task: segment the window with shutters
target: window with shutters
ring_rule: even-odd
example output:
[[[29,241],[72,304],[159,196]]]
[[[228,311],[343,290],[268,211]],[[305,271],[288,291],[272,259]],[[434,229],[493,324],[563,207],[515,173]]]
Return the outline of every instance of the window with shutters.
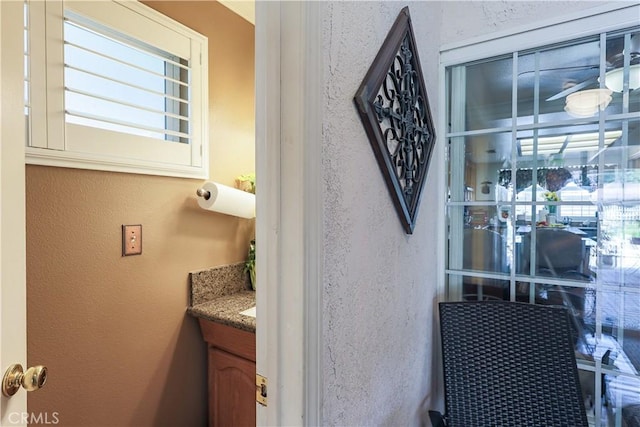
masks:
[[[132,1],[70,2],[51,1],[47,2],[27,2],[25,8],[25,111],[27,118],[27,163],[199,178],[208,177],[207,141],[207,38],[140,3]]]

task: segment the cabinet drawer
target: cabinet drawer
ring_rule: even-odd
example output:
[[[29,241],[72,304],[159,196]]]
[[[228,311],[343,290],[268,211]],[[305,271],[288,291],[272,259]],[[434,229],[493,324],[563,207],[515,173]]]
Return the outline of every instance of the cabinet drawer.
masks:
[[[242,330],[229,326],[203,319],[199,319],[202,335],[204,339],[209,345],[226,351],[252,361],[256,362],[256,352],[255,333]]]

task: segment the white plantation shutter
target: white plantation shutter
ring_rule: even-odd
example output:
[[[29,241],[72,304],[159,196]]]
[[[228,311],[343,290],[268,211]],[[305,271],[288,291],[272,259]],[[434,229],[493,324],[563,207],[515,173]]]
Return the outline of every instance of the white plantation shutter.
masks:
[[[207,133],[206,118],[207,104],[206,39],[138,2],[88,1],[84,2],[46,2],[47,105],[47,150],[26,150],[32,157],[31,162],[48,164],[52,161],[58,165],[190,177],[208,177],[205,140]]]
[[[65,105],[66,122],[146,136],[159,139],[189,143],[188,95],[190,91],[188,61],[134,40],[127,40],[123,35],[67,12],[64,27]]]
[[[24,66],[24,105],[25,103],[24,111],[26,127],[26,139],[28,145],[30,138],[30,112],[31,108],[30,101],[30,91],[31,87],[30,82],[30,54],[31,44],[29,41],[29,33],[30,23],[28,10],[29,10],[27,1],[24,1],[24,8],[23,38],[24,52],[23,56]]]

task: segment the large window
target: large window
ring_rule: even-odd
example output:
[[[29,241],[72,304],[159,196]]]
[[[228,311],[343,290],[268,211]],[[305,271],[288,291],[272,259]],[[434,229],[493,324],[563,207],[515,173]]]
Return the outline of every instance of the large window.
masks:
[[[560,25],[545,29],[549,45],[531,46],[536,34],[520,34],[504,40],[486,42],[503,49],[500,55],[463,61],[465,46],[443,54],[443,58],[458,58],[446,66],[448,169],[448,259],[446,270],[448,299],[500,299],[567,306],[573,314],[582,387],[591,425],[603,426],[639,425],[640,409],[640,27],[620,27],[621,20],[606,14],[583,18],[598,23],[604,29],[567,41],[567,28]],[[527,48],[521,48],[517,40],[529,40]],[[623,13],[637,16],[638,6]],[[471,47],[482,52],[482,44]]]
[[[98,2],[25,2],[25,93],[28,122],[27,161],[34,163],[192,177],[208,176],[206,155],[207,127],[207,40],[202,36],[137,2],[102,1]]]

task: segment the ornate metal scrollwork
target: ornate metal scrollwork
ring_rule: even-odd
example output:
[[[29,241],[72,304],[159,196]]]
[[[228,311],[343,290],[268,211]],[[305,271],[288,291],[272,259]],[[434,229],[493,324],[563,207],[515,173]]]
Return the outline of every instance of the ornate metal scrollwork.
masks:
[[[421,194],[435,142],[435,133],[426,91],[414,38],[408,7],[403,8],[363,81],[354,99],[378,162],[405,230],[410,235],[413,231]]]

